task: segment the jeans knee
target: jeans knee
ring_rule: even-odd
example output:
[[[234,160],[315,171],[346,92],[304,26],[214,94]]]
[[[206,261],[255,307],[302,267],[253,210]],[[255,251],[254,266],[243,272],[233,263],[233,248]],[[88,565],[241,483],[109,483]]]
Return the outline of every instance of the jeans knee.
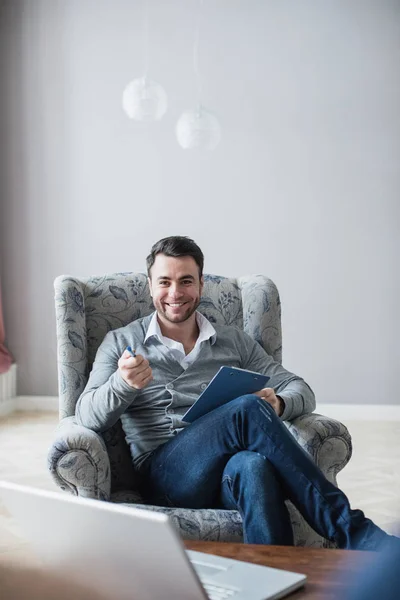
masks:
[[[241,451],[230,458],[225,468],[224,475],[228,476],[229,478],[234,479],[236,475],[240,475],[241,478],[248,478],[252,481],[256,480],[261,477],[264,481],[266,476],[271,477],[275,477],[274,468],[268,459],[256,452],[250,451]]]

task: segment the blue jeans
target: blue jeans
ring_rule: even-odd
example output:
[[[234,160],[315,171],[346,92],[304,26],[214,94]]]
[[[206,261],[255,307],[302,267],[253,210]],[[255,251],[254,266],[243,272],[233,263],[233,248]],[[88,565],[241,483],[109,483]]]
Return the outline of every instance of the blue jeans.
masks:
[[[193,508],[222,507],[239,510],[243,520],[244,540],[249,543],[293,545],[292,525],[283,499],[289,498],[313,529],[342,548],[377,550],[388,536],[359,510],[351,509],[346,495],[326,479],[324,475],[290,433],[269,404],[252,394],[240,397],[218,408],[197,420],[150,454],[142,464],[140,471],[143,481],[142,493],[148,502],[158,505]]]

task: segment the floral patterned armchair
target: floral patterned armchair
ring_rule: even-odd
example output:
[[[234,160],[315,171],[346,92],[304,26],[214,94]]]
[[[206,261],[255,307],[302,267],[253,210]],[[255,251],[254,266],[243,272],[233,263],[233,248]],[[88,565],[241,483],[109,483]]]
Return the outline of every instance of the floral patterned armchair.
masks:
[[[76,403],[85,386],[99,345],[108,331],[125,325],[135,319],[148,315],[154,310],[145,275],[141,273],[118,273],[99,277],[81,278],[62,276],[55,279],[55,292],[58,350],[60,421],[48,458],[50,472],[57,485],[73,494],[108,501],[128,503],[134,506],[163,512],[169,514],[173,524],[184,538],[219,541],[242,541],[242,522],[238,511],[229,510],[168,508],[145,505],[135,487],[135,473],[120,422],[101,435],[77,424],[74,417]],[[280,300],[277,288],[271,280],[261,275],[244,276],[234,279],[205,274],[205,284],[199,310],[212,322],[239,326],[260,343],[277,361],[282,360]],[[351,456],[351,437],[342,423],[313,413],[285,423],[302,447],[310,454],[329,480],[336,484],[336,475],[347,463]],[[319,547],[332,545],[312,530],[288,500],[296,545]]]

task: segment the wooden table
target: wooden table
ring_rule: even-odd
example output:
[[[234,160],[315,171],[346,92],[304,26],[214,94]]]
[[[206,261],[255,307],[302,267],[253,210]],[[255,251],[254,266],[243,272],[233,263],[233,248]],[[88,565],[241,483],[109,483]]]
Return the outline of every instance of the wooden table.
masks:
[[[331,600],[344,599],[345,593],[349,588],[351,582],[357,581],[357,577],[361,577],[364,570],[374,563],[377,553],[360,551],[304,548],[297,547],[269,546],[232,543],[185,541],[186,548],[272,567],[288,570],[305,574],[308,578],[304,587],[289,596],[290,600]]]

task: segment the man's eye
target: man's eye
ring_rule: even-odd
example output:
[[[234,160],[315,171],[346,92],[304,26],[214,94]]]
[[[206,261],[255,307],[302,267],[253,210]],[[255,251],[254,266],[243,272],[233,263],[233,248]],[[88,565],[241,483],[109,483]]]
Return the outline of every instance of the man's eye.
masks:
[[[164,286],[168,285],[168,281],[159,281],[159,285]]]
[[[188,285],[192,283],[192,280],[183,280],[184,285]]]

